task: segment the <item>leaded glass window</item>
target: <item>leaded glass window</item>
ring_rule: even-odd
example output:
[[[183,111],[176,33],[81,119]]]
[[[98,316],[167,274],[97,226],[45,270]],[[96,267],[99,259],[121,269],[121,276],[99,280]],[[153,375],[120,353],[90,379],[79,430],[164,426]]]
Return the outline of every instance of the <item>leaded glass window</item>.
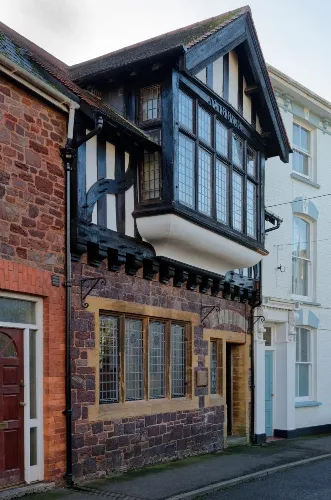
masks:
[[[229,156],[228,155],[228,129],[218,120],[216,120],[216,149],[218,153],[225,157]]]
[[[191,98],[186,94],[182,91],[180,89],[179,94],[179,120],[180,124],[188,130],[193,132],[193,99]]]
[[[208,144],[212,143],[211,142],[211,115],[203,109],[204,108],[199,107],[198,112],[198,134],[200,139],[201,139]]]
[[[99,359],[100,365],[99,369],[100,387],[100,403],[119,402],[119,318],[111,316],[100,316],[100,324]]]
[[[217,392],[217,341],[211,341],[210,344],[210,393],[212,394],[216,394]]]
[[[142,184],[142,196],[143,200],[157,199],[160,198],[160,156],[159,152],[150,153],[146,151],[144,153],[143,175]]]
[[[199,159],[198,182],[198,208],[200,212],[210,215],[211,211],[211,156],[208,152],[201,148],[199,148]]]
[[[143,399],[143,345],[142,324],[142,320],[130,319],[125,319],[125,381],[126,385],[125,390],[125,400],[138,400]]]
[[[190,357],[186,351],[186,325],[173,323],[169,320],[161,320],[145,317],[132,317],[123,313],[116,315],[101,314],[99,322],[99,400],[100,404],[151,399],[185,396],[187,391],[186,380],[186,360],[190,361]]]
[[[247,234],[252,237],[256,239],[256,185],[249,181],[247,181]]]
[[[228,192],[228,169],[227,165],[218,160],[216,162],[216,210],[217,220],[221,221],[222,223],[227,224],[228,220],[227,198]]]
[[[159,84],[154,86],[148,87],[141,89],[140,96],[140,121],[145,122],[160,119],[161,115],[161,105],[160,88]]]
[[[165,324],[161,322],[151,321],[149,324],[149,384],[150,398],[161,398],[165,397]]]
[[[233,163],[237,166],[241,168],[243,167],[243,163],[244,143],[238,136],[234,135],[232,137],[232,147]]]
[[[178,185],[179,201],[184,204],[193,207],[194,203],[194,168],[195,156],[194,141],[182,134],[179,134],[179,160],[178,171],[179,180]]]
[[[171,380],[171,397],[180,397],[185,395],[185,330],[183,326],[179,325],[171,325],[171,371],[172,375]]]
[[[248,147],[247,150],[247,172],[249,176],[255,177],[256,175],[256,153],[252,148]]]
[[[232,219],[233,227],[239,231],[242,231],[242,225],[243,219],[242,212],[243,178],[239,173],[233,172],[232,181]]]

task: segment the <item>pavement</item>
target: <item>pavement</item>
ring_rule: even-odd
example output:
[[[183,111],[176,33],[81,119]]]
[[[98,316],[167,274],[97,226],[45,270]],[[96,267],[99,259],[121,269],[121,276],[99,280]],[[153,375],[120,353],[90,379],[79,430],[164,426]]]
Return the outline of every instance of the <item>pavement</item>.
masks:
[[[303,467],[308,463],[318,462],[324,459],[331,461],[331,435],[324,435],[290,440],[273,441],[262,446],[240,446],[226,449],[225,451],[154,466],[103,479],[94,480],[70,489],[58,489],[35,495],[28,495],[23,498],[34,500],[72,500],[109,498],[113,500],[173,500],[178,499],[187,500],[213,492],[217,490],[262,477],[297,465]]]

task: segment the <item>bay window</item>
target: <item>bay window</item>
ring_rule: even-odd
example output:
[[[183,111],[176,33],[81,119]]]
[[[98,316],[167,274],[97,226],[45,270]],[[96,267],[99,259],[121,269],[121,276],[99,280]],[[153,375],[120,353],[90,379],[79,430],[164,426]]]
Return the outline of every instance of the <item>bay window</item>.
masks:
[[[178,164],[176,188],[178,202],[218,222],[252,238],[256,239],[258,234],[257,227],[257,217],[259,189],[258,166],[258,154],[236,133],[235,129],[229,128],[217,117],[202,106],[192,97],[179,89],[178,108],[179,136],[178,141]]]
[[[186,377],[186,368],[189,361],[187,349],[188,325],[166,320],[159,320],[151,318],[129,316],[125,314],[113,315],[100,315],[99,362],[99,400],[101,404],[167,398],[185,397],[187,392]]]
[[[301,218],[294,216],[293,219],[293,231],[292,262],[292,292],[294,295],[305,296],[309,296],[309,292],[310,282],[309,284],[311,262],[310,235],[310,223]]]

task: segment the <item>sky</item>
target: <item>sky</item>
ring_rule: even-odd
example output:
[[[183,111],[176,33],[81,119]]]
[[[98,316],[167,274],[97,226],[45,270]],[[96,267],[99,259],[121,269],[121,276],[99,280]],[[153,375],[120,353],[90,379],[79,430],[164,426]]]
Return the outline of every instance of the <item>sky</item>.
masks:
[[[245,0],[167,0],[163,1],[147,0],[1,0],[0,20],[69,65],[81,62],[129,45],[222,13],[245,5]],[[330,56],[331,38],[330,22],[331,18],[331,0],[249,0],[255,25],[266,61],[318,94],[331,102],[331,60]]]

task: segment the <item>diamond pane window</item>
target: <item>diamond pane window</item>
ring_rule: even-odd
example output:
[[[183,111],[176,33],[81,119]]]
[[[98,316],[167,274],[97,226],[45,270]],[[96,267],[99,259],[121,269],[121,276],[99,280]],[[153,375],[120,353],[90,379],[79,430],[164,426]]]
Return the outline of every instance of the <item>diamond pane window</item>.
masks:
[[[184,327],[180,325],[172,325],[171,328],[171,393],[172,397],[180,397],[185,395],[185,336],[184,338],[185,331]]]
[[[217,120],[216,123],[216,149],[218,153],[225,157],[229,156],[228,155],[228,130],[222,123]]]
[[[180,90],[179,93],[179,120],[180,124],[188,130],[193,132],[193,99],[192,99],[186,94]]]
[[[235,135],[233,135],[232,138],[232,149],[233,163],[237,166],[241,168],[243,167],[243,160],[244,144],[242,140],[240,139]]]
[[[143,340],[142,321],[134,319],[125,319],[125,381],[126,385],[125,390],[126,395],[125,399],[130,401],[143,399]]]
[[[243,177],[239,174],[233,171],[232,180],[232,222],[234,229],[239,230],[237,231],[242,231],[243,227],[242,205],[243,199]]]
[[[160,322],[152,321],[149,324],[149,398],[161,398],[165,397],[165,324]]]
[[[100,316],[100,327],[99,358],[100,362],[99,373],[100,395],[100,403],[119,402],[119,344],[118,340],[119,334],[119,318],[111,316]]]
[[[204,110],[203,108],[199,107],[198,110],[198,134],[200,139],[201,139],[208,144],[212,143],[211,142],[211,115]]]
[[[249,181],[247,181],[247,234],[252,237],[256,239],[256,185]]]
[[[160,85],[155,85],[157,86],[148,87],[141,89],[140,98],[140,120],[143,122],[160,119],[161,113],[161,108]]]
[[[178,191],[179,201],[184,204],[193,207],[194,205],[194,166],[195,156],[194,141],[188,138],[184,134],[179,134],[179,154]]]
[[[228,179],[227,181],[228,174],[228,170],[227,166],[218,160],[216,162],[216,210],[217,220],[221,221],[222,223],[227,224],[228,220],[227,206],[228,186]]]
[[[211,156],[208,152],[201,148],[199,148],[199,159],[198,182],[198,208],[200,212],[210,215],[211,211]]]

